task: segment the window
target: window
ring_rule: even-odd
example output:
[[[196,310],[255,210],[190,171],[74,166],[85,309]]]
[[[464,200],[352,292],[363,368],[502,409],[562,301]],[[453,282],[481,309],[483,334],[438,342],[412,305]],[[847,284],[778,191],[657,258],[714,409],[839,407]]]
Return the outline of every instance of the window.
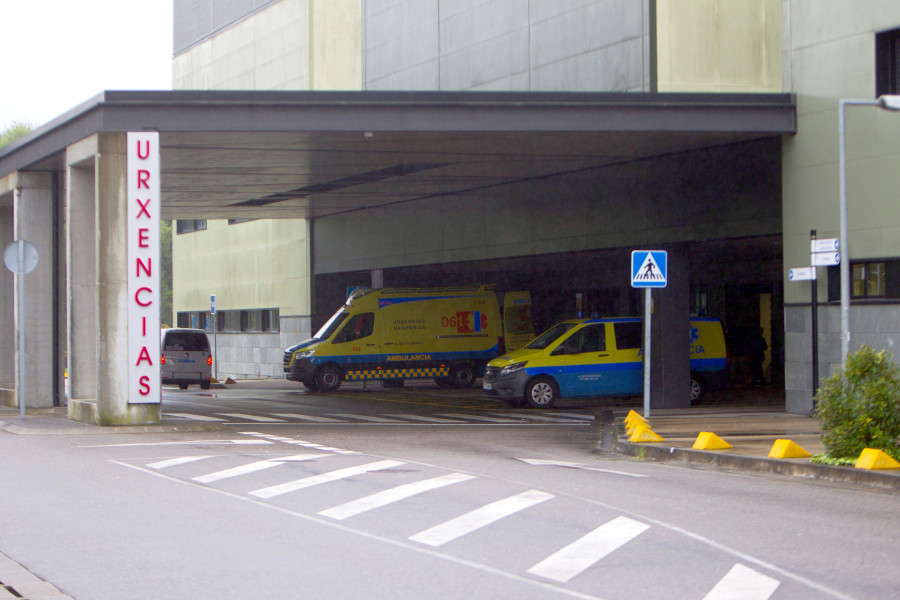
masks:
[[[183,220],[179,219],[176,223],[176,232],[178,235],[196,231],[207,230],[207,220]]]
[[[690,314],[696,316],[706,316],[708,309],[708,289],[707,285],[690,285],[690,291],[691,301]]]
[[[605,332],[605,324],[587,326],[574,333],[563,344],[565,354],[572,354],[605,351],[606,347]]]
[[[851,299],[874,299],[879,300],[900,298],[900,259],[880,259],[850,263],[851,278],[850,287]],[[828,267],[828,302],[838,302],[840,298],[840,270],[839,266]]]
[[[876,97],[887,94],[898,94],[900,90],[900,29],[876,33]]]
[[[614,329],[617,349],[640,349],[642,344],[642,322],[623,322],[621,323],[614,323]]]
[[[340,343],[352,341],[366,337],[372,334],[374,330],[374,313],[369,312],[355,315],[349,319],[345,325],[335,337],[332,343]]]
[[[851,297],[885,297],[885,262],[875,262],[873,263],[859,263],[851,264],[852,276]]]

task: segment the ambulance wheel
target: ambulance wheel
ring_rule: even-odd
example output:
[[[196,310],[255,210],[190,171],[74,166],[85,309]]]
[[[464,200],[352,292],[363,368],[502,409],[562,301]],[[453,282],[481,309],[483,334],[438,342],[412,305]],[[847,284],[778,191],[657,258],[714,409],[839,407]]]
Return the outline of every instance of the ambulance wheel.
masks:
[[[690,400],[691,404],[695,403],[705,392],[705,385],[702,379],[699,375],[692,373],[690,380]]]
[[[316,391],[320,388],[316,385],[314,381],[307,382],[305,381],[301,381],[301,382],[307,390],[312,391]]]
[[[476,377],[476,373],[473,366],[469,364],[464,363],[455,365],[451,368],[450,377],[451,386],[458,388],[467,388],[472,386]]]
[[[178,383],[179,389],[184,390],[188,389],[189,385],[190,384],[184,383]]]
[[[208,379],[202,379],[200,383],[200,388],[203,390],[209,390],[211,386],[211,381]]]
[[[315,379],[315,384],[318,389],[325,392],[333,391],[339,388],[342,382],[343,376],[341,370],[337,367],[333,365],[324,365],[317,373]]]
[[[525,392],[525,401],[529,407],[534,408],[542,409],[551,407],[559,396],[558,386],[554,380],[542,377],[532,380],[527,386]]]

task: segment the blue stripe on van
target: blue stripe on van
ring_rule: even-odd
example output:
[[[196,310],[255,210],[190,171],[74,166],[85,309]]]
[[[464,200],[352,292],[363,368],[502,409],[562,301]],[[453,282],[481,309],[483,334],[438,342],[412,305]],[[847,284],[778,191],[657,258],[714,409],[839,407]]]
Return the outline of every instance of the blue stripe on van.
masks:
[[[708,359],[691,359],[690,362],[691,369],[698,372],[714,371],[723,370],[726,368],[726,358],[710,358]]]

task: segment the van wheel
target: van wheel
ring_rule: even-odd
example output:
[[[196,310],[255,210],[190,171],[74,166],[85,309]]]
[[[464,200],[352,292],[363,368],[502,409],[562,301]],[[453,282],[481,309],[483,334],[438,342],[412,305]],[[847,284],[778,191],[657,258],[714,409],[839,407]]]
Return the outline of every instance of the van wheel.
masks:
[[[178,383],[179,389],[184,390],[188,389],[189,385],[190,384],[184,383]]]
[[[475,369],[470,364],[460,364],[452,367],[450,374],[450,380],[453,387],[460,388],[467,388],[472,386],[476,377]]]
[[[304,381],[300,382],[304,385],[307,390],[312,391],[316,391],[319,389],[315,382],[313,381],[308,382]]]
[[[690,401],[692,405],[696,401],[705,393],[705,385],[702,379],[699,375],[692,373],[690,381]]]
[[[200,383],[200,388],[203,390],[208,390],[210,389],[211,383],[209,379],[202,379]]]
[[[315,385],[323,392],[333,391],[339,388],[342,382],[343,375],[339,368],[333,365],[324,365],[317,373],[315,379]]]
[[[547,378],[536,378],[527,385],[525,392],[525,401],[529,407],[542,409],[551,407],[559,396],[558,386],[554,380]]]

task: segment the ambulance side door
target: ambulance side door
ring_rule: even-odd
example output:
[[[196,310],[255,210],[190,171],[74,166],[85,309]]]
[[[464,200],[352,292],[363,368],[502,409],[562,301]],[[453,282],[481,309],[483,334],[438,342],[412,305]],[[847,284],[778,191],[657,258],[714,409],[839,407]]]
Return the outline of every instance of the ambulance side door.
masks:
[[[598,396],[610,393],[611,378],[609,369],[612,357],[607,348],[607,323],[591,323],[571,333],[561,345],[565,358],[565,364],[559,377],[560,393],[561,397],[590,396]]]

